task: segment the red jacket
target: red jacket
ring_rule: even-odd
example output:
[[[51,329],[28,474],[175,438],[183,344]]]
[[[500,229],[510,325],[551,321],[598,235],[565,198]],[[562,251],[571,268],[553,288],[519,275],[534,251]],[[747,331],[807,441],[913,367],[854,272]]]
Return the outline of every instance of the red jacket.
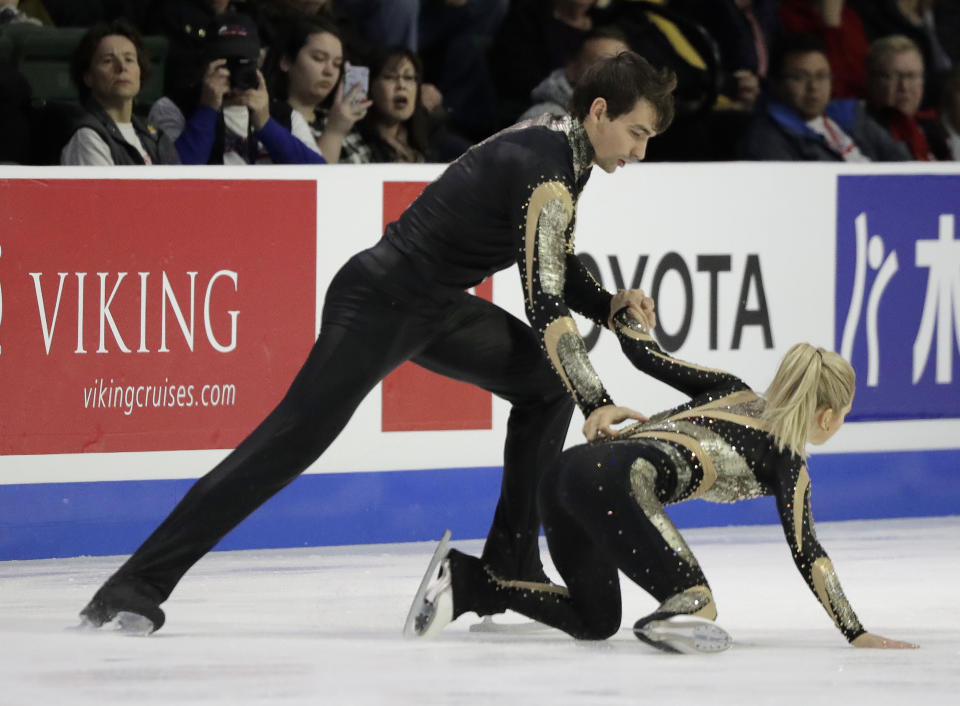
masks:
[[[832,28],[825,24],[818,8],[807,0],[783,0],[780,6],[780,21],[785,32],[817,35],[823,39],[827,48],[827,55],[833,75],[832,93],[834,97],[846,97],[863,98],[865,94],[865,81],[866,77],[865,62],[868,44],[862,21],[858,14],[848,6],[843,7],[840,27]]]

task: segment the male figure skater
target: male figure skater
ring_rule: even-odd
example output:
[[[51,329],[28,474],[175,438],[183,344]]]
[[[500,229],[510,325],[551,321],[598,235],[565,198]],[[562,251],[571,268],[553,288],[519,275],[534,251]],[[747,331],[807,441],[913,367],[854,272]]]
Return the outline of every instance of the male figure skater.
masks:
[[[333,441],[366,394],[401,362],[411,360],[435,372],[477,385],[511,402],[501,493],[481,561],[502,580],[546,581],[539,555],[536,491],[539,474],[560,453],[575,401],[584,413],[587,439],[616,434],[610,425],[643,415],[615,405],[592,367],[569,310],[573,309],[609,327],[612,315],[626,305],[636,318],[654,325],[653,302],[637,290],[610,295],[595,282],[572,251],[576,203],[594,163],[607,172],[644,157],[647,141],[672,121],[675,78],[669,70],[657,70],[637,54],[626,52],[596,64],[579,82],[573,98],[571,117],[559,122],[521,123],[472,148],[430,185],[374,247],[355,255],[335,276],[326,294],[320,334],[308,358],[277,408],[226,458],[193,486],[168,517],[93,597],[80,616],[95,628],[115,619],[130,632],[151,632],[161,627],[165,618],[161,606],[185,572],[239,522],[305,470]],[[463,291],[513,264],[518,265],[530,327],[496,306]]]

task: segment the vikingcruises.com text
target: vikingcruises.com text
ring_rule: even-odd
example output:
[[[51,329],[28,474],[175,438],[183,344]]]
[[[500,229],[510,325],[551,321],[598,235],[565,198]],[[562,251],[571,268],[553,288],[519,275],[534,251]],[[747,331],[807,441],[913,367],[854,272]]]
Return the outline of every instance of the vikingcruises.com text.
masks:
[[[93,385],[83,388],[83,403],[85,409],[120,409],[126,415],[131,415],[135,409],[154,408],[227,407],[235,406],[237,394],[236,386],[232,384],[172,384],[166,377],[161,385],[118,385],[111,379],[98,378]]]

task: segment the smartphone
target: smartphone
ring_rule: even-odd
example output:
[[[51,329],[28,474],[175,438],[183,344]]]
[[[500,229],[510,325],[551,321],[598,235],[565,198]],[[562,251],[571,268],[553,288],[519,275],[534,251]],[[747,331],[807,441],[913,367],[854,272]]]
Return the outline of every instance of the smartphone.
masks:
[[[354,102],[365,99],[369,91],[369,68],[364,66],[355,66],[346,61],[345,67],[343,91],[343,96],[348,96],[355,86],[360,85],[360,93]]]

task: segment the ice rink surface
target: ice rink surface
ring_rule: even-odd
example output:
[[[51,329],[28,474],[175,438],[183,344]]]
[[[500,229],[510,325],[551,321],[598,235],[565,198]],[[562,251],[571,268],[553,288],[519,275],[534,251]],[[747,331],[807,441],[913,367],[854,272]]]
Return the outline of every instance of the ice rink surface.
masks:
[[[667,655],[644,646],[628,630],[635,619],[655,608],[654,600],[625,581],[622,631],[604,643],[578,643],[559,632],[472,633],[473,615],[463,616],[434,641],[408,641],[401,637],[402,622],[434,545],[428,543],[212,553],[195,566],[166,603],[167,625],[151,637],[132,637],[106,631],[76,632],[77,612],[120,562],[119,557],[0,562],[0,702],[3,706],[145,704],[391,704],[545,705],[680,704],[698,706],[728,704],[923,705],[960,703],[960,517],[823,523],[817,529],[856,612],[869,631],[920,644],[919,650],[860,650],[848,646],[795,570],[779,526],[695,529],[684,532],[712,585],[720,612],[719,621],[736,640],[730,651],[714,656]],[[481,543],[454,539],[454,547],[478,553]]]

